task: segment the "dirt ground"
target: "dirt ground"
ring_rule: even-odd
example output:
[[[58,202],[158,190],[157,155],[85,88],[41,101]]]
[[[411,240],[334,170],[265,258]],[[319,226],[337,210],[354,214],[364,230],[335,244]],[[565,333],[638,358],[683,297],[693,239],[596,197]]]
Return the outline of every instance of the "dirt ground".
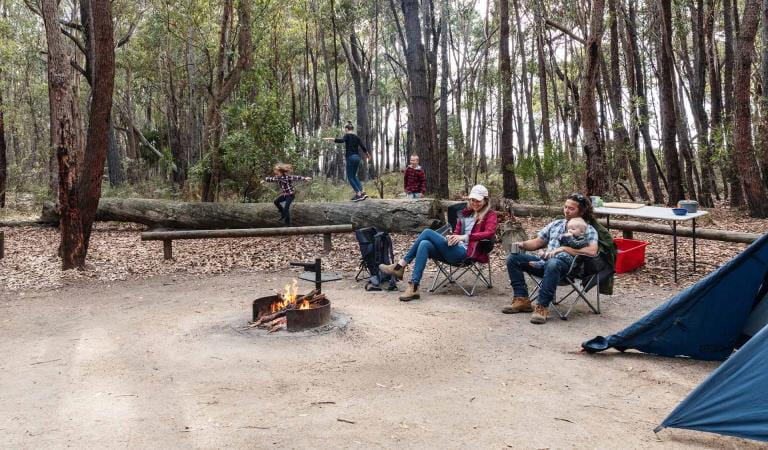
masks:
[[[278,333],[266,336],[237,331],[249,320],[251,301],[289,282],[293,272],[236,272],[220,275],[167,274],[144,280],[98,281],[48,290],[6,290],[0,301],[0,444],[7,448],[113,447],[276,448],[620,448],[657,447],[758,448],[753,442],[680,430],[666,430],[655,436],[652,429],[718,364],[613,352],[591,356],[575,353],[582,340],[621,329],[676,291],[650,282],[619,283],[618,294],[603,300],[604,315],[593,315],[580,306],[569,321],[551,320],[544,326],[530,325],[527,315],[507,316],[498,312],[510,297],[505,275],[497,272],[495,288],[468,299],[452,288],[407,304],[397,301],[396,293],[366,293],[348,272],[344,280],[325,286],[335,310],[351,319],[346,327],[324,335]]]

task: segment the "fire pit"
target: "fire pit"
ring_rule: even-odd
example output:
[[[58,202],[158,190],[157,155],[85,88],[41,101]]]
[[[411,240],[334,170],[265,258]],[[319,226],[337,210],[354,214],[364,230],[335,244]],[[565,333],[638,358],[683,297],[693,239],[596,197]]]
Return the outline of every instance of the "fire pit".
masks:
[[[318,257],[314,263],[291,263],[291,265],[302,266],[308,271],[301,275],[300,279],[315,282],[315,289],[305,295],[297,295],[298,283],[294,278],[293,283],[285,285],[283,293],[259,298],[253,301],[251,327],[258,327],[267,329],[270,333],[284,329],[293,332],[319,327],[329,322],[331,318],[331,303],[321,291],[321,286],[323,282],[341,279],[337,274],[321,273],[321,261]]]
[[[261,326],[271,331],[277,331],[284,328],[290,331],[299,331],[320,326],[328,322],[331,316],[331,307],[330,302],[323,294],[313,291],[306,295],[296,296],[294,301],[290,301],[290,297],[282,295],[275,295],[258,298],[253,302],[253,326]]]

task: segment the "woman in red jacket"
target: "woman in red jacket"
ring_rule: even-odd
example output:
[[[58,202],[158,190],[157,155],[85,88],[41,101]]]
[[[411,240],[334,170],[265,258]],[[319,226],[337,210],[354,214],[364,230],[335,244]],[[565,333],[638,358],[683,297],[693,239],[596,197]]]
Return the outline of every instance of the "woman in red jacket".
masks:
[[[462,210],[458,217],[454,234],[444,236],[431,229],[424,230],[412,245],[409,250],[398,263],[378,266],[381,272],[403,279],[405,268],[411,261],[415,261],[410,283],[404,295],[400,297],[400,301],[409,301],[420,298],[419,291],[419,285],[425,267],[429,259],[435,259],[451,264],[459,263],[467,258],[475,258],[481,262],[487,262],[488,255],[476,253],[478,241],[494,238],[497,225],[497,215],[490,207],[488,190],[483,185],[475,185],[468,196],[469,207]]]

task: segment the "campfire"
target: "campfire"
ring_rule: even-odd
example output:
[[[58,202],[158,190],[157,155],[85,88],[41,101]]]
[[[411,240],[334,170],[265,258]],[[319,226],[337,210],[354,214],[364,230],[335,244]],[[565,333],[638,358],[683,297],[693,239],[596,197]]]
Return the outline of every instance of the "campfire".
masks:
[[[330,303],[324,294],[315,289],[304,295],[298,295],[298,282],[294,279],[292,283],[285,285],[283,292],[276,295],[256,299],[253,303],[253,320],[249,327],[257,327],[265,329],[270,333],[282,330],[298,331],[323,325],[330,319]]]

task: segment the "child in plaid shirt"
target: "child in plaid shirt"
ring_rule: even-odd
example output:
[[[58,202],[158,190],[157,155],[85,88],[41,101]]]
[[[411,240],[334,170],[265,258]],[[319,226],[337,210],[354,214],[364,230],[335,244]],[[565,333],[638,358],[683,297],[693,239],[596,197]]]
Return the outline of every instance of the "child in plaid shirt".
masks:
[[[292,167],[290,164],[279,163],[275,165],[273,170],[274,176],[265,178],[264,182],[277,182],[280,189],[280,194],[273,202],[280,213],[281,219],[287,226],[291,226],[290,212],[289,208],[295,197],[295,193],[292,181],[308,181],[313,178],[307,177],[291,175]]]

